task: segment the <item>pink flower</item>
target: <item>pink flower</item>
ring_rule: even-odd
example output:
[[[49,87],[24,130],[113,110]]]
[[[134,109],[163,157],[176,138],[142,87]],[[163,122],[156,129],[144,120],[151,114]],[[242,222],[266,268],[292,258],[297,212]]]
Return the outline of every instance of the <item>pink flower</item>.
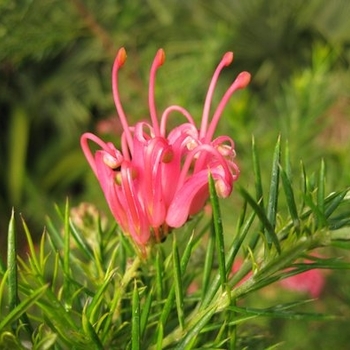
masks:
[[[293,276],[287,278],[280,281],[280,285],[284,288],[293,291],[301,292],[309,294],[312,298],[318,298],[321,294],[325,284],[325,276],[322,270],[316,269],[312,269],[314,270],[309,270]]]
[[[121,150],[117,149],[111,142],[105,142],[93,134],[87,132],[81,136],[81,145],[84,153],[101,186],[112,213],[124,232],[129,235],[141,249],[152,241],[160,242],[171,229],[182,226],[190,216],[200,212],[208,198],[208,173],[210,172],[215,182],[217,194],[222,197],[228,197],[239,174],[238,166],[234,161],[235,153],[233,140],[227,136],[213,138],[216,127],[224,108],[232,94],[237,90],[246,87],[250,80],[250,74],[246,72],[239,74],[222,98],[210,121],[209,115],[213,93],[221,70],[232,62],[234,54],[230,52],[225,54],[215,71],[207,93],[200,128],[198,129],[190,113],[181,106],[173,105],[165,109],[159,121],[156,110],[154,92],[156,71],[166,61],[163,49],[158,50],[150,70],[149,95],[150,122],[141,121],[130,127],[119,97],[118,82],[118,74],[126,59],[125,49],[121,48],[118,52],[113,66],[112,83],[115,104],[123,130],[121,137]],[[167,131],[167,119],[176,114],[177,119],[181,114],[185,121],[172,130]],[[93,154],[89,146],[89,140],[101,147]]]

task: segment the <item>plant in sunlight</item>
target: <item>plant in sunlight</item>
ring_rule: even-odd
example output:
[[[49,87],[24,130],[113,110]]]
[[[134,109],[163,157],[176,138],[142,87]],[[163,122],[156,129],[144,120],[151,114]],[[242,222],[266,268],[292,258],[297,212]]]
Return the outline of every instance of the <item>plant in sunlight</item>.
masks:
[[[345,349],[349,347],[350,293],[350,117],[350,0],[270,1],[257,0],[187,1],[121,1],[0,1],[0,350],[57,350],[124,349],[128,350],[263,349]]]
[[[140,259],[134,246],[124,235],[121,227],[102,219],[92,204],[70,209],[67,202],[64,212],[56,208],[63,225],[57,226],[50,219],[39,243],[35,245],[23,218],[22,223],[27,240],[27,257],[16,257],[16,234],[14,212],[11,217],[8,233],[8,262],[1,262],[0,305],[2,317],[0,321],[0,347],[12,349],[87,349],[187,349],[240,348],[253,346],[268,347],[274,344],[262,326],[249,328],[257,319],[268,320],[275,318],[331,322],[337,315],[328,310],[324,315],[305,308],[306,301],[299,297],[281,300],[279,294],[263,302],[264,287],[279,289],[283,282],[294,278],[292,289],[302,285],[302,275],[333,269],[349,270],[350,263],[346,258],[350,245],[350,204],[349,189],[326,194],[324,162],[318,174],[309,176],[302,165],[300,173],[300,187],[293,184],[287,145],[283,162],[279,139],[273,157],[269,192],[265,194],[257,151],[253,141],[253,166],[255,194],[239,186],[238,191],[243,201],[236,228],[224,233],[215,180],[209,174],[210,201],[212,209],[211,219],[204,215],[197,215],[181,229],[177,229],[165,243],[152,246],[147,259]],[[311,296],[320,295],[309,289]]]

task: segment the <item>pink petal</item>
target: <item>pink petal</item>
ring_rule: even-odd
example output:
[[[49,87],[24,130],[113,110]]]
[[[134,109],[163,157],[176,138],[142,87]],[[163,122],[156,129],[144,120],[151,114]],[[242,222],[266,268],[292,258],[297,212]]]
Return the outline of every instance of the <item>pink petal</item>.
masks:
[[[207,187],[208,181],[208,174],[205,170],[193,176],[187,181],[184,184],[175,194],[174,198],[169,207],[166,218],[166,222],[169,226],[174,227],[179,227],[183,225],[187,220],[190,214],[190,209],[192,205],[194,198],[201,203],[207,199],[207,195],[203,198],[197,197],[198,192],[202,193],[203,187]]]
[[[189,216],[195,214],[202,209],[208,197],[208,174],[209,170],[205,169],[193,175],[186,180],[182,187],[178,189],[168,209],[168,212],[166,218],[166,223],[172,227],[180,227],[186,222]],[[222,179],[222,173],[215,168],[210,170],[215,182]]]

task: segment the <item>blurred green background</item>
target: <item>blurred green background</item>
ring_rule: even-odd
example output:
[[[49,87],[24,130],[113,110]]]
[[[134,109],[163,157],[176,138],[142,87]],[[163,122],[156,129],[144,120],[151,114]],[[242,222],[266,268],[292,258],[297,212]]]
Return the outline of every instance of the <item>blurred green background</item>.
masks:
[[[121,98],[131,122],[147,117],[148,72],[154,55],[159,47],[165,48],[167,59],[157,77],[157,101],[159,112],[171,104],[183,104],[199,121],[208,84],[216,65],[226,51],[235,51],[235,61],[221,76],[214,101],[218,102],[225,90],[241,70],[252,72],[252,81],[248,89],[238,92],[231,100],[219,125],[220,130],[234,138],[242,174],[240,184],[251,188],[251,136],[255,137],[264,172],[269,173],[272,151],[279,133],[284,143],[288,139],[293,164],[297,169],[301,158],[310,172],[318,167],[322,158],[326,160],[328,192],[349,186],[350,114],[350,2],[346,0],[268,0],[195,1],[175,0],[107,0],[102,2],[95,0],[2,0],[0,4],[0,238],[4,243],[11,207],[22,213],[33,232],[42,233],[46,215],[54,216],[54,203],[62,204],[68,196],[72,205],[85,201],[93,202],[108,213],[102,193],[80,149],[79,138],[83,132],[90,131],[117,143],[120,130],[112,98],[110,83],[111,66],[117,49],[124,45],[129,56],[120,76]],[[304,325],[295,323],[288,333],[285,327],[276,327],[276,338],[299,339],[293,349],[320,348],[318,336],[305,338]],[[349,305],[350,277],[333,275],[333,288],[326,292],[331,295],[337,290],[330,304],[336,310],[343,303]],[[323,348],[342,348],[350,339],[334,324],[317,328],[328,340]],[[232,198],[226,206],[237,205]]]

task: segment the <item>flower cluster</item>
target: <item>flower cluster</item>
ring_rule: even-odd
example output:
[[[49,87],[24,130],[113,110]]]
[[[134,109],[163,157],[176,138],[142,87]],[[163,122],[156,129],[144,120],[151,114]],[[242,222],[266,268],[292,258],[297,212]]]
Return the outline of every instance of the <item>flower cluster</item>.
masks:
[[[229,52],[224,55],[214,73],[206,96],[200,128],[196,126],[191,114],[181,106],[173,105],[165,109],[160,119],[158,120],[155,103],[155,79],[157,69],[164,63],[165,55],[162,49],[158,50],[150,70],[149,91],[149,109],[151,122],[141,121],[130,127],[120,100],[118,86],[118,74],[126,59],[126,50],[122,47],[118,52],[113,66],[112,77],[113,96],[123,130],[120,151],[110,142],[104,142],[94,134],[86,133],[81,136],[81,145],[84,153],[101,186],[111,211],[125,234],[130,235],[134,242],[142,248],[153,241],[159,242],[165,238],[172,228],[180,227],[193,215],[202,209],[208,198],[208,174],[213,177],[217,194],[221,197],[228,197],[239,174],[239,168],[234,161],[235,155],[234,142],[229,136],[213,138],[215,130],[223,110],[232,94],[237,90],[246,87],[250,80],[250,73],[241,72],[223,96],[211,118],[209,117],[214,90],[220,73],[224,67],[233,61],[233,53]],[[183,116],[185,122],[167,132],[167,122],[172,115]],[[101,148],[93,154],[89,145],[89,140],[95,143]]]

